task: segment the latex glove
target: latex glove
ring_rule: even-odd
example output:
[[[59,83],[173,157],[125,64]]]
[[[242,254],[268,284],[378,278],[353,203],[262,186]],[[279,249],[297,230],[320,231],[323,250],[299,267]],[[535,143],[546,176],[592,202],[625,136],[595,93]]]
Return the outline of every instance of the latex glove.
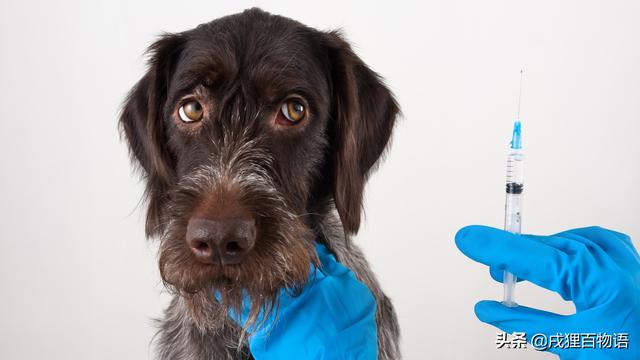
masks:
[[[467,226],[456,233],[456,244],[463,253],[474,260],[490,266],[492,278],[502,282],[502,272],[506,269],[518,277],[559,293],[563,299],[573,301],[577,312],[572,315],[561,315],[523,306],[507,307],[496,301],[481,301],[474,306],[477,317],[482,321],[493,325],[508,333],[525,332],[529,342],[534,334],[539,333],[547,335],[579,333],[605,333],[610,335],[628,333],[628,349],[548,349],[564,359],[640,359],[640,258],[627,235],[598,227],[583,228],[566,231],[552,236],[514,235],[502,230],[481,226]]]
[[[294,359],[351,359],[366,360],[377,359],[377,330],[375,318],[376,308],[375,300],[369,289],[357,280],[353,272],[336,261],[335,257],[321,244],[316,244],[316,249],[321,265],[319,269],[312,265],[309,281],[299,296],[293,297],[287,290],[282,290],[280,306],[277,317],[270,313],[259,329],[251,331],[249,338],[249,344],[252,356],[257,360],[275,359],[279,360]],[[245,300],[244,312],[239,316],[233,312],[229,315],[241,325],[246,322],[248,315],[248,299]]]

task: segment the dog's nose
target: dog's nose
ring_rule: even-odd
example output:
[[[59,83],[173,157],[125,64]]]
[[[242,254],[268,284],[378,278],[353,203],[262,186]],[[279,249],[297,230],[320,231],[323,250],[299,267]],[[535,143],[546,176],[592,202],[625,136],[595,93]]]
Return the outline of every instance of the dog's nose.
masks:
[[[255,243],[256,235],[256,225],[254,219],[241,219],[237,218],[229,219],[219,219],[193,218],[188,221],[186,236],[186,240],[188,245],[198,261],[207,264],[211,264],[220,263],[225,265],[230,264],[236,264],[240,263],[253,247]]]

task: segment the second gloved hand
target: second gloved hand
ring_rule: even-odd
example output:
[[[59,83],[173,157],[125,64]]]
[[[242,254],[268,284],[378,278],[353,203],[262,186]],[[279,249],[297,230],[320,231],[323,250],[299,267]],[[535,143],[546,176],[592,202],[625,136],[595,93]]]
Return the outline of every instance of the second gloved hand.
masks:
[[[377,330],[375,317],[376,309],[375,300],[369,289],[356,278],[353,272],[338,262],[323,244],[316,244],[316,251],[321,264],[320,269],[312,266],[309,281],[300,295],[295,297],[283,289],[281,293],[281,301],[277,314],[268,314],[265,320],[260,322],[260,328],[252,330],[249,336],[249,343],[252,356],[257,360],[317,359],[366,360],[377,360]],[[248,306],[244,306],[245,311],[241,314],[230,313],[230,317],[242,326],[248,319]]]

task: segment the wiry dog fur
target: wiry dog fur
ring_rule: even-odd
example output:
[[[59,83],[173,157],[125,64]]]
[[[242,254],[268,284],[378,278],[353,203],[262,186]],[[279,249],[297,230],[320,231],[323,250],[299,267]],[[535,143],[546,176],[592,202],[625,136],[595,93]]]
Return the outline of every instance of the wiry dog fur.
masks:
[[[310,264],[317,262],[313,241],[323,242],[372,292],[377,303],[379,359],[397,359],[399,330],[391,303],[382,291],[361,252],[348,238],[359,229],[364,185],[370,172],[386,148],[398,111],[395,99],[376,74],[359,59],[338,33],[318,31],[286,18],[251,9],[242,13],[218,19],[185,32],[165,35],[150,47],[149,71],[134,87],[125,102],[120,123],[135,162],[139,165],[145,181],[148,206],[146,231],[148,236],[160,238],[160,269],[163,281],[174,296],[159,326],[157,357],[161,359],[251,359],[244,332],[228,315],[230,308],[239,309],[244,290],[251,300],[250,320],[255,322],[261,310],[277,310],[280,291],[286,288],[295,295],[308,278]],[[204,264],[196,261],[185,240],[187,224],[194,213],[221,215],[249,214],[256,220],[258,235],[254,246],[241,263],[236,265]],[[303,98],[308,109],[307,117],[298,125],[280,127],[274,121],[284,100],[292,94]],[[204,117],[197,123],[182,123],[176,112],[186,97],[197,99],[204,107]]]

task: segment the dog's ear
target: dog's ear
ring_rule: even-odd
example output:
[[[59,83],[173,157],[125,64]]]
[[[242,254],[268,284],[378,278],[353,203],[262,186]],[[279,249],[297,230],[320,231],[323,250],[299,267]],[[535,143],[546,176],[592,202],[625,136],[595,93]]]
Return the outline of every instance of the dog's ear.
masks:
[[[348,43],[336,32],[325,33],[331,70],[332,96],[333,105],[330,132],[332,147],[332,180],[334,200],[346,234],[354,234],[359,230],[364,187],[369,174],[388,144],[399,108],[392,94],[377,74],[370,69],[353,51]]]
[[[147,72],[139,82],[134,86],[125,100],[119,121],[120,128],[128,143],[132,160],[138,164],[142,171],[146,184],[145,196],[148,206],[146,224],[146,236],[154,236],[160,232],[162,212],[163,195],[174,174],[174,168],[172,158],[166,146],[166,134],[163,116],[163,108],[166,100],[167,90],[176,60],[184,44],[183,36],[172,34],[166,34],[148,48],[149,64]]]

